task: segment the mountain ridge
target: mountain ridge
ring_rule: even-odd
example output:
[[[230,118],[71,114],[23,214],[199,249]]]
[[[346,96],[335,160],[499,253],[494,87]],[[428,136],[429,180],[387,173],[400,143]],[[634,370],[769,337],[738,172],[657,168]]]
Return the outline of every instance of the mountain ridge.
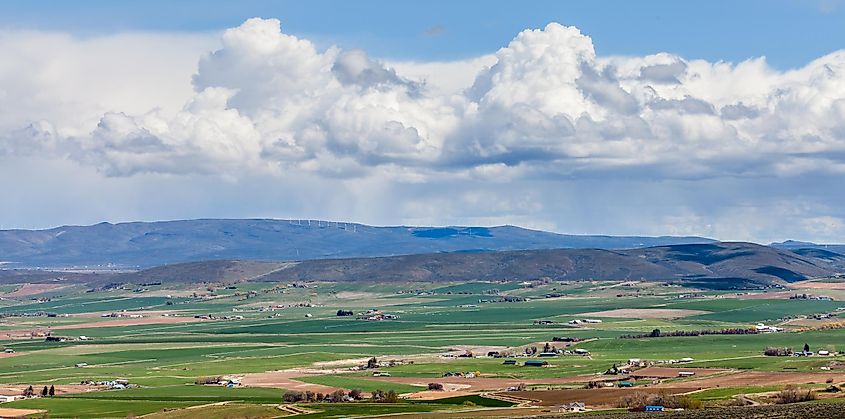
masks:
[[[197,219],[150,222],[100,223],[88,226],[63,226],[39,230],[0,230],[0,259],[10,267],[44,267],[49,268],[91,266],[108,266],[145,268],[168,264],[222,259],[285,261],[336,258],[369,257],[447,252],[472,252],[572,248],[624,249],[674,244],[711,243],[715,240],[693,236],[657,236],[569,235],[529,229],[510,225],[489,227],[459,226],[432,227],[420,226],[371,226],[363,224],[313,220],[240,219]]]

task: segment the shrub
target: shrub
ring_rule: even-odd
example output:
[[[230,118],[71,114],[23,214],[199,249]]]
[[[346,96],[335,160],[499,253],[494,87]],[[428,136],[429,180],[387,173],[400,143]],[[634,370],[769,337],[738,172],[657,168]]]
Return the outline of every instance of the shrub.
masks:
[[[439,383],[429,383],[428,386],[428,390],[439,391],[445,390],[443,384]]]
[[[775,396],[775,403],[780,404],[786,404],[802,402],[814,400],[816,399],[816,394],[811,389],[803,390],[799,389],[797,386],[789,385]]]

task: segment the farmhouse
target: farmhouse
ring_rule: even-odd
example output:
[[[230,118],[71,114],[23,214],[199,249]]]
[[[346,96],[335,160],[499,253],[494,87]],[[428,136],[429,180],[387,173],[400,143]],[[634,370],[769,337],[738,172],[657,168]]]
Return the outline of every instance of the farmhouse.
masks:
[[[533,360],[527,360],[522,364],[525,366],[539,367],[543,367],[549,365],[547,361]]]
[[[758,323],[755,327],[755,330],[760,333],[769,333],[780,332],[784,330],[781,328],[776,327],[772,326],[768,326],[762,323]]]
[[[584,402],[577,401],[575,402],[569,403],[556,406],[551,409],[552,412],[560,413],[573,412],[586,412],[587,410]]]

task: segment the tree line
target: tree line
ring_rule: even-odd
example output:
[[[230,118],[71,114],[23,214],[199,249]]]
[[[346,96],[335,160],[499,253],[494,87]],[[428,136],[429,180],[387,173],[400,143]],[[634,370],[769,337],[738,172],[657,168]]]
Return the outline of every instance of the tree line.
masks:
[[[619,336],[620,339],[636,339],[647,338],[670,337],[683,337],[709,335],[737,335],[756,334],[760,333],[756,329],[750,328],[730,328],[726,329],[709,330],[707,329],[699,330],[678,330],[666,332],[663,332],[658,329],[654,329],[652,332],[643,334],[629,334]]]
[[[348,401],[364,400],[364,395],[362,391],[357,389],[353,389],[348,392],[340,389],[327,394],[317,392],[307,391],[286,391],[283,395],[283,401],[287,403],[306,402],[321,402],[336,403]],[[393,389],[386,392],[382,390],[376,390],[371,393],[370,400],[374,402],[391,403],[397,403],[399,399],[398,395]]]

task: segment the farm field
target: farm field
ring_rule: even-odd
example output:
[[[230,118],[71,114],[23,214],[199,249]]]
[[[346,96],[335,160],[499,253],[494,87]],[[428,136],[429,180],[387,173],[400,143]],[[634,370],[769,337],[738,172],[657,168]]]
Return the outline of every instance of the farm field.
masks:
[[[845,383],[845,346],[845,328],[813,327],[815,314],[837,314],[841,302],[740,297],[736,292],[705,291],[648,284],[582,281],[532,284],[473,282],[452,285],[417,283],[355,286],[341,283],[204,285],[180,296],[160,286],[150,292],[124,289],[90,292],[79,288],[31,287],[3,299],[0,339],[4,356],[0,358],[0,394],[18,396],[31,385],[35,393],[54,385],[56,395],[5,402],[0,407],[56,418],[73,417],[346,417],[434,412],[445,417],[468,412],[482,416],[548,413],[562,403],[582,402],[591,410],[615,409],[621,398],[638,393],[689,396],[709,407],[779,391],[791,383],[817,390]],[[778,333],[718,334],[667,336],[674,332],[755,328],[759,323],[784,328]],[[322,401],[289,399],[296,393],[347,393],[355,389],[363,400]],[[834,355],[820,356],[764,356],[765,348],[790,348],[800,352],[805,344]],[[371,400],[371,394],[393,392],[400,397],[386,401]],[[512,302],[490,301],[500,295],[521,297]],[[616,375],[604,374],[615,366],[625,370]],[[788,322],[803,317],[800,329]],[[601,294],[610,288],[623,296]],[[39,291],[51,294],[38,303]],[[682,297],[700,291],[697,298]]]

